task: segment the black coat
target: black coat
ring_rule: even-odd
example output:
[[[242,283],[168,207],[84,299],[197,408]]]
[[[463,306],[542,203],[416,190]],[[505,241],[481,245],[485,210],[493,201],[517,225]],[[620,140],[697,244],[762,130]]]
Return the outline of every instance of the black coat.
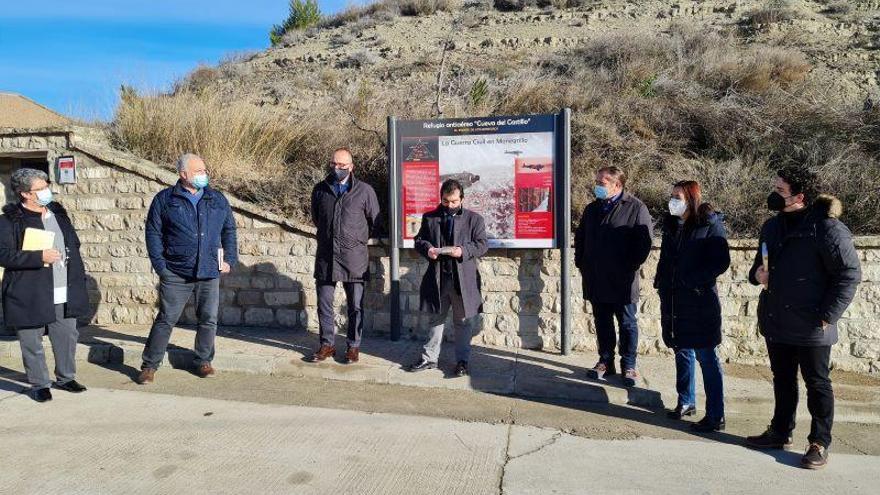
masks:
[[[34,328],[44,326],[56,321],[53,272],[52,267],[44,267],[41,251],[21,251],[26,227],[45,229],[40,213],[27,211],[18,204],[8,204],[2,209],[3,214],[0,218],[0,266],[5,268],[2,283],[2,297],[5,325],[9,328]],[[55,216],[62,231],[67,251],[68,301],[65,305],[65,318],[77,318],[90,313],[84,266],[80,253],[80,242],[66,211],[60,204],[53,202],[48,207]]]
[[[587,205],[575,234],[575,263],[582,275],[584,298],[592,302],[623,304],[636,303],[639,298],[639,279],[637,272],[650,253],[652,241],[652,221],[647,207],[637,198],[624,191],[619,201],[607,215],[602,213],[602,200],[597,200]]]
[[[860,261],[849,229],[837,219],[842,211],[841,203],[833,196],[823,195],[817,198],[799,224],[787,231],[780,214],[768,220],[761,229],[760,242],[767,245],[769,253],[769,290],[763,290],[760,296],[758,309],[759,327],[768,342],[802,346],[815,346],[832,345],[838,341],[837,322],[853,299],[861,277]],[[754,273],[763,262],[760,247],[748,277],[752,284],[759,285]],[[822,321],[829,322],[828,328],[823,329]]]
[[[721,343],[722,333],[721,307],[715,280],[730,267],[730,256],[722,215],[711,213],[694,223],[682,224],[678,218],[668,215],[664,218],[660,256],[654,283],[661,300],[661,322],[663,341],[669,348],[713,348]]]
[[[350,189],[338,198],[334,189],[334,179],[332,175],[314,186],[311,198],[311,212],[312,220],[317,229],[317,251],[315,257],[314,278],[319,281],[361,282],[369,279],[369,255],[367,243],[376,228],[380,209],[376,194],[370,185],[350,176]]]
[[[470,318],[481,312],[482,304],[478,258],[484,255],[489,248],[484,219],[477,213],[463,208],[461,214],[456,216],[453,231],[453,246],[460,246],[464,254],[455,261],[460,290],[465,310],[465,317]],[[443,247],[441,230],[442,210],[438,208],[423,215],[420,229],[415,238],[414,244],[417,251],[430,262],[423,277],[420,288],[420,309],[436,313],[441,310],[440,289],[440,262],[443,257],[433,260],[428,257],[428,250],[433,247]]]

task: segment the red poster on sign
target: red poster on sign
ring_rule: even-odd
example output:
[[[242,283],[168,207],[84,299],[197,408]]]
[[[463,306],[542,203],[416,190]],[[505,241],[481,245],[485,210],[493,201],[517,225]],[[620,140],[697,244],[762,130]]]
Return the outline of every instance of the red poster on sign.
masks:
[[[405,139],[403,161],[401,165],[402,178],[403,235],[404,239],[413,239],[419,230],[423,213],[433,210],[439,203],[439,162],[436,137],[423,139]]]
[[[552,206],[553,202],[552,192],[553,188],[552,157],[521,157],[515,159],[515,202],[516,206],[515,221],[516,238],[529,239],[540,239],[553,238],[554,227]]]

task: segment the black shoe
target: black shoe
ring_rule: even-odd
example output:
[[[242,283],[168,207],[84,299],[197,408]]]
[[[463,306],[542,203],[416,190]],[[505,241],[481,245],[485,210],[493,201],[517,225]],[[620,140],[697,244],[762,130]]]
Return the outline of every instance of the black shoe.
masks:
[[[624,371],[622,382],[625,387],[635,387],[638,381],[641,377],[638,371],[634,369],[629,369]]]
[[[65,383],[55,383],[54,387],[58,389],[73,393],[79,393],[83,392],[87,390],[87,388],[75,380],[70,381]]]
[[[434,362],[428,361],[424,359],[420,359],[419,361],[408,366],[406,370],[410,372],[418,372],[431,369],[436,369],[438,363]]]
[[[751,436],[746,438],[746,445],[753,448],[760,449],[781,449],[791,447],[792,443],[792,436],[783,436],[768,426],[767,430],[759,436]]]
[[[33,397],[35,401],[40,403],[50,401],[52,400],[52,396],[51,392],[49,388],[42,388],[35,391]]]
[[[704,418],[697,422],[692,424],[691,427],[694,431],[703,433],[723,431],[726,425],[724,417],[718,420],[712,419],[708,417],[704,417]]]
[[[469,375],[468,366],[467,361],[459,361],[456,366],[454,370],[454,375],[458,377],[463,377]]]
[[[826,447],[816,443],[811,443],[802,459],[800,464],[802,468],[814,470],[823,468],[826,466],[828,459],[828,452]]]
[[[696,409],[694,405],[679,405],[673,410],[667,412],[667,417],[671,419],[680,420],[687,416],[692,416],[696,414]]]

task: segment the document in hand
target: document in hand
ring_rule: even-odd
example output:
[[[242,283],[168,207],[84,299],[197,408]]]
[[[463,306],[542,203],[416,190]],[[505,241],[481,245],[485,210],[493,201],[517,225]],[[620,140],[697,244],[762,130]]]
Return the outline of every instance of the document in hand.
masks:
[[[26,228],[22,246],[22,251],[42,251],[48,249],[52,249],[54,246],[54,241],[55,233],[53,232],[29,227]],[[44,264],[44,267],[48,267],[48,264]]]
[[[218,269],[221,270],[223,269],[224,257],[224,249],[219,247],[218,252]]]

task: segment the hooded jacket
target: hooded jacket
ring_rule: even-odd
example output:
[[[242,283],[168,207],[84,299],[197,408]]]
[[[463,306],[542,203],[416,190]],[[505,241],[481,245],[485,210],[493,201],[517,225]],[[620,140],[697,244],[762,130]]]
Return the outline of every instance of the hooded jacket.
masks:
[[[841,202],[831,195],[819,195],[799,222],[787,229],[781,213],[765,222],[760,235],[760,244],[766,244],[769,252],[769,288],[762,291],[758,306],[759,327],[768,342],[802,346],[821,346],[835,344],[838,339],[837,323],[853,299],[861,277],[860,261],[850,231],[838,218],[842,212]],[[763,263],[760,245],[748,278],[753,285],[760,285],[754,274]],[[823,321],[829,324],[823,329]]]

